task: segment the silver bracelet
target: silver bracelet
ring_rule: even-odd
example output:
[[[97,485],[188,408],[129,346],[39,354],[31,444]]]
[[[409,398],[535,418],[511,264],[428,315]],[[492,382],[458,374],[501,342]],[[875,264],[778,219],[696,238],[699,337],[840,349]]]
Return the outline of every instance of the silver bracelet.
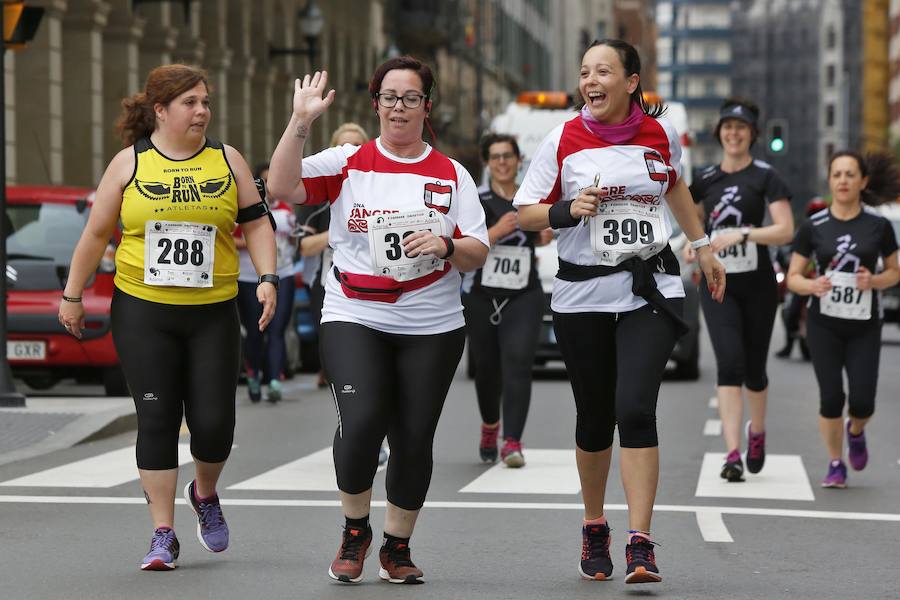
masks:
[[[704,235],[703,237],[696,240],[690,242],[691,249],[697,250],[702,247],[710,245],[710,240],[708,236]]]

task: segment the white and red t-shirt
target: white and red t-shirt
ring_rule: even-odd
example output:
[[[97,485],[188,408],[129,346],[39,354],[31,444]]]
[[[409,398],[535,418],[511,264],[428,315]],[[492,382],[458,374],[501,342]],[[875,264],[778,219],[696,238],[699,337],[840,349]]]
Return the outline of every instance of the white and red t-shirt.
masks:
[[[292,234],[296,224],[296,217],[292,206],[280,200],[270,200],[270,210],[276,222],[275,240],[276,244],[276,274],[281,278],[292,277],[295,272],[295,266],[294,256],[297,245],[297,238]],[[240,272],[238,281],[255,283],[259,280],[250,256],[249,252],[245,247],[239,250]],[[234,235],[243,236],[241,226],[237,225]]]
[[[582,188],[593,186],[595,178],[599,173],[599,185],[604,191],[603,202],[615,203],[617,210],[633,210],[636,215],[645,215],[649,209],[662,213],[652,230],[653,243],[664,247],[673,231],[667,211],[663,210],[664,196],[681,175],[681,149],[677,133],[666,120],[645,116],[636,136],[625,144],[608,144],[588,130],[579,116],[557,127],[544,139],[532,160],[523,182],[514,199],[514,205],[519,206],[574,199]],[[647,302],[632,293],[632,275],[627,270],[610,275],[577,282],[555,279],[551,303],[553,311],[564,313],[589,312],[625,312],[639,308]],[[560,230],[557,249],[561,258],[574,264],[587,265],[605,264],[598,253],[604,249],[592,245],[591,226],[581,224]],[[653,273],[660,291],[665,298],[685,297],[680,277],[663,273]],[[620,231],[610,229],[608,239],[614,239],[628,227],[628,233],[637,237],[638,228],[632,223],[625,224],[619,215]],[[651,237],[648,223],[639,223],[641,235]]]
[[[377,138],[361,146],[347,145],[326,149],[302,161],[303,180],[309,204],[331,202],[331,223],[329,231],[329,244],[334,250],[333,263],[341,272],[369,275],[380,275],[374,267],[366,218],[373,215],[434,209],[442,222],[444,234],[454,238],[473,237],[489,247],[485,218],[474,180],[460,164],[426,145],[425,151],[416,158],[402,158],[389,153]],[[452,266],[449,273],[422,288],[403,293],[395,303],[391,303],[347,298],[334,275],[324,277],[326,293],[322,313],[322,322],[342,321],[356,323],[389,333],[426,335],[446,332],[464,326],[461,301],[459,272]]]

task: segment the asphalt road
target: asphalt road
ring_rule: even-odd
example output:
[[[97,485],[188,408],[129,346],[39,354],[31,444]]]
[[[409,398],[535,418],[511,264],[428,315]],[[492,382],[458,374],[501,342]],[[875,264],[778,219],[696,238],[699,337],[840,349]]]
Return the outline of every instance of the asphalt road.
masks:
[[[207,554],[195,540],[192,513],[181,504],[176,512],[176,527],[182,547],[178,570],[170,573],[140,572],[137,566],[149,543],[150,523],[131,461],[133,432],[0,467],[0,597],[14,599],[79,598],[392,598],[417,595],[430,598],[581,598],[647,596],[666,598],[900,598],[895,565],[900,557],[900,441],[894,433],[900,428],[900,328],[887,326],[876,415],[868,430],[871,458],[865,472],[851,472],[848,490],[824,490],[818,487],[828,461],[817,435],[817,389],[810,364],[799,361],[770,360],[769,462],[762,473],[741,484],[724,484],[716,479],[724,450],[709,398],[714,394],[714,364],[705,332],[700,381],[663,383],[658,414],[662,456],[661,479],[653,527],[662,584],[626,587],[623,581],[626,511],[617,468],[609,485],[608,516],[613,532],[614,580],[604,583],[580,581],[576,569],[580,553],[581,500],[574,472],[574,407],[567,381],[547,377],[535,382],[532,409],[524,439],[527,466],[520,471],[481,465],[476,461],[479,425],[473,385],[459,370],[435,439],[435,477],[412,544],[414,561],[425,571],[426,586],[395,587],[377,580],[377,553],[368,559],[364,584],[350,588],[330,581],[326,570],[337,548],[342,520],[327,458],[336,420],[330,393],[296,380],[281,405],[249,405],[240,387],[236,444],[219,489],[232,534],[232,548],[220,555]],[[380,538],[384,504],[371,512],[375,532]],[[375,481],[375,499],[384,501],[384,472]],[[181,484],[192,477],[185,466]]]

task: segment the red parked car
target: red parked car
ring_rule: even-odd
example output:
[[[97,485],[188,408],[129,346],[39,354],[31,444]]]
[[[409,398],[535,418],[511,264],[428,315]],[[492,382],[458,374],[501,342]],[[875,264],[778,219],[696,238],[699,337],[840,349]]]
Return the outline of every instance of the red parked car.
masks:
[[[96,273],[89,280],[82,296],[86,314],[83,338],[79,340],[68,334],[58,322],[58,309],[70,266],[71,256],[87,221],[94,195],[93,189],[52,186],[8,186],[7,193],[6,228],[8,310],[7,354],[12,373],[34,389],[48,389],[64,378],[74,378],[80,382],[102,382],[108,395],[129,395],[110,333],[110,309],[115,268],[114,255],[121,232],[117,229]]]

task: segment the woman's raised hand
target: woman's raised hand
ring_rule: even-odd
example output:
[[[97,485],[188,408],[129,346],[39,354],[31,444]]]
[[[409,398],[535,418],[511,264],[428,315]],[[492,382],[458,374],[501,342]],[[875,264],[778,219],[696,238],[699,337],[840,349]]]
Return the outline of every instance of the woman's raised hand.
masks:
[[[295,116],[305,122],[310,123],[322,114],[333,102],[336,90],[332,89],[323,97],[324,92],[326,88],[328,76],[326,71],[317,71],[311,76],[307,73],[302,80],[296,78],[293,102],[293,112]]]

